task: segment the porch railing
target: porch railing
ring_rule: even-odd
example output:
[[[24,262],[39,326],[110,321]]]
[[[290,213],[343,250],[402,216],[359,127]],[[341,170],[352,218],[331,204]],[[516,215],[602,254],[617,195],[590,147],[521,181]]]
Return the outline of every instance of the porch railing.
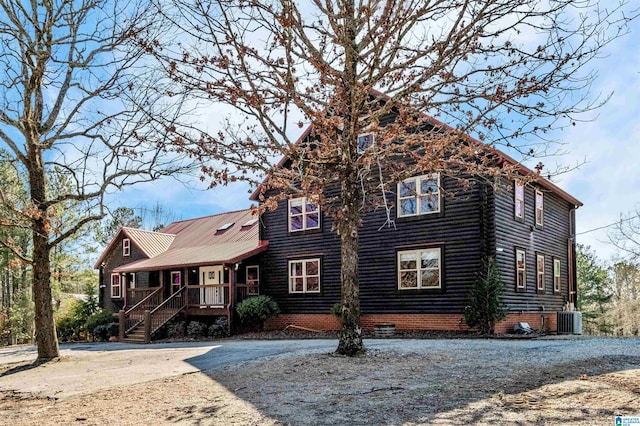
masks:
[[[229,284],[211,284],[209,285],[187,285],[187,305],[191,308],[226,308],[229,303]]]
[[[138,325],[144,321],[144,311],[153,309],[162,303],[162,287],[157,287],[150,293],[140,301],[128,310],[124,312],[124,332],[128,333],[134,329]]]
[[[148,288],[130,288],[126,289],[126,307],[133,307],[144,299],[152,293],[157,290],[157,287],[150,287]]]
[[[250,297],[258,295],[258,286],[253,284],[246,284],[238,283],[236,286],[236,304],[241,302],[246,299]]]
[[[182,287],[161,303],[149,312],[149,321],[145,321],[145,335],[147,342],[151,335],[186,307],[186,286],[182,286]]]

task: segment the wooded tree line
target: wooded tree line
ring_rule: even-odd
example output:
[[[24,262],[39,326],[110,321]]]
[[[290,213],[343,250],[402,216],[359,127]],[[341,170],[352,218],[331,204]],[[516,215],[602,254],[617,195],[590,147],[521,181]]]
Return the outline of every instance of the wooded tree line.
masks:
[[[583,329],[586,334],[597,335],[636,336],[640,335],[640,264],[636,258],[605,262],[601,261],[590,247],[578,244],[577,260],[578,296],[579,308],[583,316]],[[635,247],[636,252],[640,247]]]

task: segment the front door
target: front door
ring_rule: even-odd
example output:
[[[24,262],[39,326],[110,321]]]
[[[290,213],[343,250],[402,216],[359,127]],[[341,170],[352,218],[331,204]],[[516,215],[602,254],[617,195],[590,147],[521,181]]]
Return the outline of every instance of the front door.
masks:
[[[200,301],[201,305],[206,305],[220,307],[224,307],[224,287],[220,286],[214,287],[205,287],[200,289]],[[223,265],[215,265],[217,266],[201,267],[200,270],[200,285],[214,285],[223,284]]]

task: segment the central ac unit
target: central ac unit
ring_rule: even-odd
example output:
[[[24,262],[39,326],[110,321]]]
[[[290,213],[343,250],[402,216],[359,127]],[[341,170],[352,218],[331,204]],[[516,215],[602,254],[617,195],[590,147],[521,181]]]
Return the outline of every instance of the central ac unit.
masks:
[[[557,313],[557,330],[558,334],[582,334],[582,313],[577,311],[563,311]]]

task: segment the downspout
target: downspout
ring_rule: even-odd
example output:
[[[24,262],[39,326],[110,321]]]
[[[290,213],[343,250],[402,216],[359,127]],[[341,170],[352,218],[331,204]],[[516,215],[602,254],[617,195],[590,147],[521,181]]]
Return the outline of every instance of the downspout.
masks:
[[[568,279],[568,288],[569,304],[573,306],[575,310],[577,307],[577,294],[576,259],[575,252],[576,254],[575,227],[575,213],[578,206],[573,206],[568,213],[570,235],[568,241],[568,266],[569,270]]]

